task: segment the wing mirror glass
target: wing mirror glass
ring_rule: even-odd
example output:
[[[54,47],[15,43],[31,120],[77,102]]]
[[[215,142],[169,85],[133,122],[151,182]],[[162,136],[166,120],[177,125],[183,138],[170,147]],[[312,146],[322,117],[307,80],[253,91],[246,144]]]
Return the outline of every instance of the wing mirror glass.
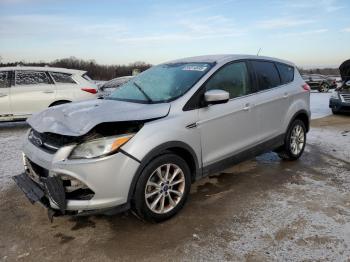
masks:
[[[209,104],[219,104],[228,102],[229,98],[229,93],[223,90],[216,89],[214,90],[210,90],[205,92],[204,97],[206,103]]]

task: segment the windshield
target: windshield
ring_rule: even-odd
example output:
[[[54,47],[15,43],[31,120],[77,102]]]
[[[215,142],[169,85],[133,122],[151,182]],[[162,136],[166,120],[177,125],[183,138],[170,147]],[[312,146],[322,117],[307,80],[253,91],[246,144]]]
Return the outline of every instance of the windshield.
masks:
[[[209,71],[213,64],[205,63],[177,63],[175,64],[164,64],[152,67],[116,89],[107,99],[127,101],[141,103],[158,103],[171,101],[181,96],[186,92],[203,76]]]

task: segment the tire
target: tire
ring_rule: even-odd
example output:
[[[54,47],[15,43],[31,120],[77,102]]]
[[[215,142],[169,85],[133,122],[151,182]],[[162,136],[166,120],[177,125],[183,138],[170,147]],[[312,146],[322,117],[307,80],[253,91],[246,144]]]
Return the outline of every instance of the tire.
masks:
[[[144,169],[141,174],[137,183],[132,203],[132,207],[137,216],[143,220],[154,223],[162,222],[170,218],[179,212],[183,207],[187,199],[191,185],[191,172],[186,162],[180,157],[174,154],[169,153],[167,154],[161,155],[152,160]],[[171,179],[174,174],[176,176]],[[165,176],[169,173],[168,177]]]
[[[285,137],[284,145],[281,148],[278,153],[279,157],[284,160],[288,160],[290,161],[297,160],[303,153],[306,143],[306,128],[304,122],[298,119],[295,119],[289,127]],[[301,132],[298,134],[299,130]]]
[[[319,87],[318,91],[323,93],[327,93],[329,90],[329,85],[326,83],[322,83]]]
[[[334,109],[332,109],[332,113],[335,115],[341,114],[340,113],[338,110]]]

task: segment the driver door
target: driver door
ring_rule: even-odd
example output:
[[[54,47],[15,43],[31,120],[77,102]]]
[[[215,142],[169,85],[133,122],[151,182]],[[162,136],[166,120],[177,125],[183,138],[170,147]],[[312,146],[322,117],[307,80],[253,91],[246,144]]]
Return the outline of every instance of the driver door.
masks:
[[[258,143],[259,133],[259,122],[257,118],[257,113],[255,108],[254,87],[246,62],[242,61],[228,64],[219,69],[207,82],[205,86],[206,91],[214,89],[219,89],[227,91],[230,95],[230,99],[227,103],[212,105],[199,109],[199,121],[196,125],[199,127],[201,136],[202,156],[203,167],[205,171],[209,170],[209,172],[215,170],[215,164],[220,165],[220,161],[224,161],[232,157],[237,154],[246,150]]]

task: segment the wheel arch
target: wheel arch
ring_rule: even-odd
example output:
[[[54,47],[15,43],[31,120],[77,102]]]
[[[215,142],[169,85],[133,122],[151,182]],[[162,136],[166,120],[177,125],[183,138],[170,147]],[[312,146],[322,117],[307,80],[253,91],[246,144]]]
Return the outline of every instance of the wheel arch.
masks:
[[[293,122],[294,120],[299,119],[303,122],[306,128],[307,132],[310,130],[310,120],[309,115],[306,110],[299,110],[299,111],[295,113],[289,122],[286,132],[287,132],[290,126]]]
[[[71,103],[72,101],[64,99],[60,99],[60,100],[55,101],[50,104],[49,107],[51,107],[57,105],[68,103]]]
[[[170,141],[172,142],[167,142],[158,146],[153,149],[140,161],[140,165],[135,174],[133,178],[129,189],[128,198],[128,203],[132,200],[135,190],[137,183],[142,172],[149,162],[161,155],[168,153],[172,153],[177,155],[184,159],[184,160],[188,165],[190,169],[192,182],[196,180],[196,178],[200,177],[201,173],[201,169],[199,165],[197,156],[194,150],[187,144],[183,142],[179,141]]]

